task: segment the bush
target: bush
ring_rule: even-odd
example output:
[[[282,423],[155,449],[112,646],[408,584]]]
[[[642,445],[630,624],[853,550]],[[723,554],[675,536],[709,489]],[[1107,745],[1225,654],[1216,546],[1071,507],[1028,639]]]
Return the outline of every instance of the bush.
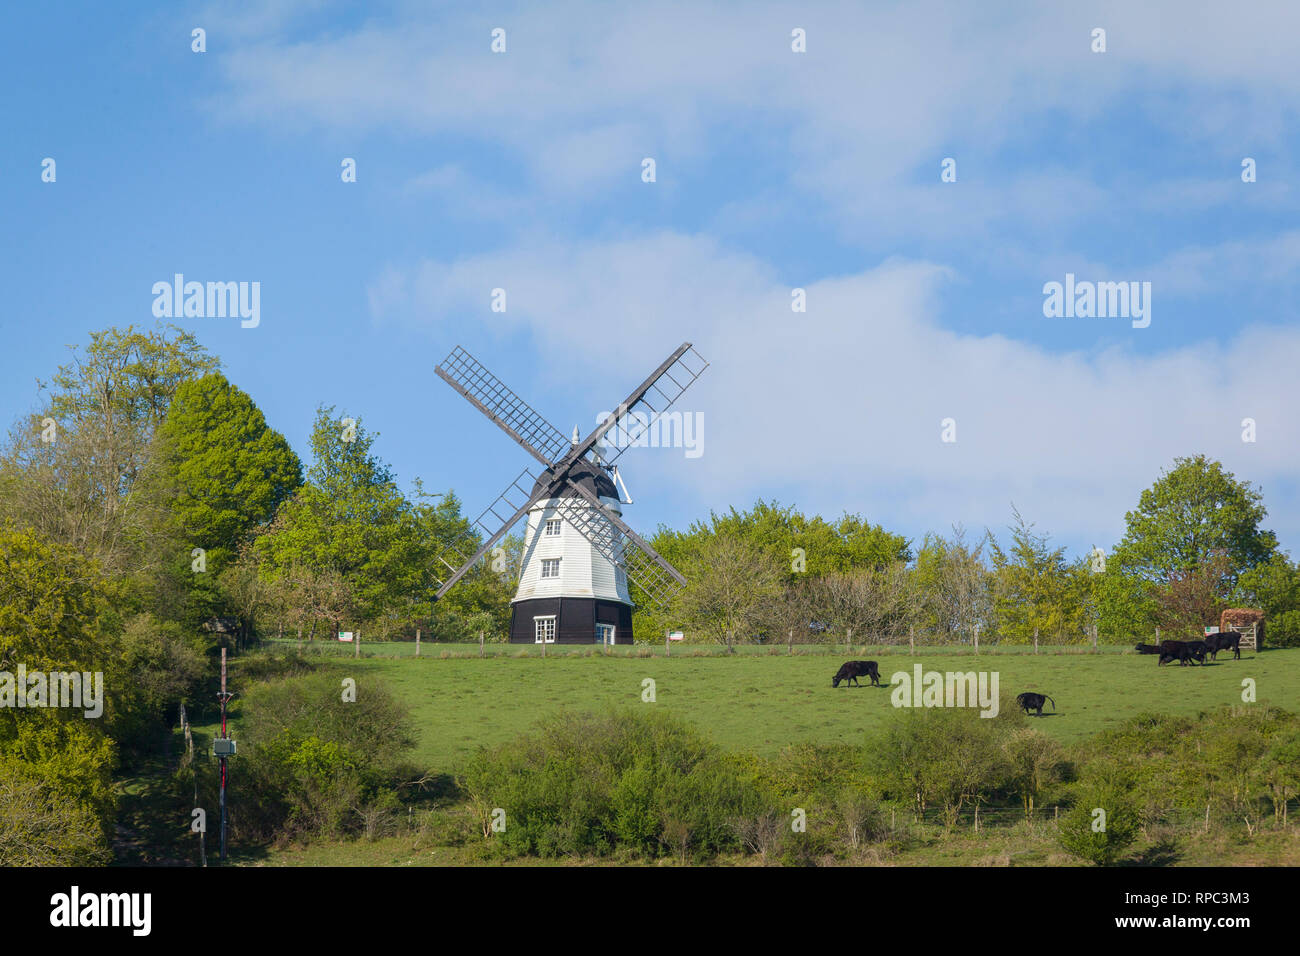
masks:
[[[343,702],[340,679],[325,672],[254,685],[241,705],[240,752],[230,769],[239,781],[239,798],[230,808],[232,830],[244,839],[261,840],[382,832],[398,802],[392,789],[403,771],[398,760],[415,743],[406,712],[380,684],[369,678],[359,690],[355,702]],[[208,786],[211,792],[217,782],[210,778]]]
[[[1136,839],[1140,826],[1136,805],[1126,790],[1113,784],[1104,783],[1090,785],[1078,795],[1074,806],[1059,823],[1058,837],[1063,848],[1073,855],[1098,865],[1109,865],[1115,862],[1129,845]]]
[[[463,783],[484,835],[494,837],[506,854],[551,857],[569,854],[607,855],[617,852],[652,858],[671,853],[684,860],[740,848],[737,822],[755,816],[767,807],[759,789],[699,735],[663,713],[627,711],[602,715],[565,713],[542,722],[534,732],[502,746],[480,752],[468,765]],[[493,831],[494,812],[505,810],[504,831]]]
[[[946,827],[954,826],[964,806],[982,803],[1013,786],[1013,770],[1003,745],[1009,735],[1024,722],[1004,706],[997,718],[984,718],[971,708],[941,708],[897,711],[881,738],[871,749],[876,772],[890,798],[915,805],[921,815],[929,805],[938,804]]]

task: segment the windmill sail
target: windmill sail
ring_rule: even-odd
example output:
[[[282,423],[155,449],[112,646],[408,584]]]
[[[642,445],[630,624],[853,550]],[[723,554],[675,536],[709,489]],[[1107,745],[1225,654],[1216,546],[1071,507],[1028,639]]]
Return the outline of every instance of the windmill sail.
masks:
[[[605,418],[595,431],[573,449],[570,457],[575,458],[584,454],[608,436],[614,439],[613,445],[605,441],[606,449],[600,454],[604,463],[611,466],[628,447],[640,442],[663,415],[700,376],[710,364],[689,343],[684,343],[612,412]]]
[[[544,465],[548,466],[571,450],[571,441],[533,409],[464,349],[457,346],[435,370],[437,374]]]

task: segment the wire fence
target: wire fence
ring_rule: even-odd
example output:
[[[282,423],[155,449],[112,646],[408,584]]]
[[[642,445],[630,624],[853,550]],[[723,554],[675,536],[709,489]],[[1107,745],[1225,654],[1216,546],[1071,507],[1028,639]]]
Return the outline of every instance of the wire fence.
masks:
[[[403,640],[341,642],[328,640],[298,641],[291,639],[267,638],[259,643],[264,648],[318,657],[409,658],[440,659],[478,657],[536,658],[551,657],[588,657],[603,656],[637,658],[667,657],[762,657],[797,656],[840,657],[860,655],[888,657],[909,656],[1032,656],[1137,655],[1134,646],[1140,639],[1119,643],[1054,645],[990,644],[910,644],[846,643],[735,644],[729,649],[725,644],[693,642],[618,644],[512,644],[501,641],[467,642],[446,642]]]

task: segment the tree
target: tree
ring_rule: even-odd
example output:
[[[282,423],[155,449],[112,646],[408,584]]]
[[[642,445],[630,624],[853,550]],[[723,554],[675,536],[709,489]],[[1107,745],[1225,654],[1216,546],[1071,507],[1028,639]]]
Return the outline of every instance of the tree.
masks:
[[[1126,533],[1108,560],[1106,573],[1099,585],[1100,628],[1113,635],[1130,634],[1168,617],[1170,603],[1186,605],[1186,593],[1205,583],[1213,578],[1213,603],[1223,603],[1235,588],[1238,577],[1245,571],[1270,560],[1277,550],[1276,535],[1259,527],[1267,514],[1260,491],[1224,469],[1221,463],[1199,456],[1175,459],[1175,465],[1139,496],[1138,507],[1126,514]],[[1226,566],[1215,565],[1219,554],[1226,556]]]
[[[900,561],[881,567],[864,567],[846,571],[835,571],[815,579],[810,583],[813,611],[817,621],[833,629],[834,640],[851,631],[864,643],[874,637],[878,641],[896,632],[906,618],[909,593],[906,565]]]
[[[729,651],[734,653],[734,641],[749,637],[762,625],[768,605],[780,595],[781,569],[771,555],[754,543],[730,533],[721,533],[709,539],[684,571],[689,582],[677,600],[681,615],[692,627],[725,641]]]
[[[1169,574],[1196,571],[1218,552],[1226,553],[1235,577],[1240,571],[1268,560],[1277,550],[1276,535],[1259,527],[1267,514],[1260,491],[1226,471],[1219,462],[1198,456],[1176,459],[1174,468],[1141,493],[1137,508],[1126,514],[1127,532],[1115,551],[1124,554],[1129,572],[1160,584],[1168,580]]]
[[[1048,534],[1036,534],[1013,505],[1012,543],[1009,552],[1005,552],[990,535],[988,539],[994,572],[993,612],[1000,640],[1016,643],[1027,643],[1036,636],[1081,638],[1089,622],[1076,579],[1078,572],[1066,563],[1064,547],[1052,548]]]
[[[233,564],[238,549],[250,539],[253,531],[269,523],[279,508],[302,483],[301,464],[282,435],[270,428],[250,397],[216,372],[180,384],[157,433],[152,464],[141,490],[156,497],[173,557],[168,569],[187,595],[190,622],[195,624],[220,610],[225,601],[217,584],[219,575]],[[192,555],[195,548],[203,550],[203,573],[192,571]]]
[[[427,591],[431,569],[430,543],[423,537],[420,516],[398,488],[390,468],[371,452],[376,436],[368,433],[359,420],[337,418],[333,408],[320,407],[310,441],[314,457],[304,485],[281,507],[273,523],[254,545],[266,579],[285,581],[296,605],[305,613],[319,613],[338,621],[337,615],[355,616],[366,622],[377,621],[405,595]]]
[[[130,327],[92,333],[90,346],[83,353],[73,346],[73,361],[60,367],[50,382],[39,385],[48,394],[42,411],[15,425],[0,464],[1,506],[12,518],[97,559],[108,573],[122,573],[136,569],[155,552],[145,538],[148,514],[133,497],[136,483],[148,463],[151,440],[181,382],[219,367],[219,361],[205,352],[191,333],[172,327],[141,333]]]
[[[915,590],[922,600],[917,616],[923,627],[935,633],[940,642],[959,641],[972,637],[978,627],[987,630],[992,620],[992,578],[984,559],[983,551],[987,538],[974,546],[967,545],[964,527],[956,525],[951,540],[935,534],[927,534],[918,553],[914,570]]]

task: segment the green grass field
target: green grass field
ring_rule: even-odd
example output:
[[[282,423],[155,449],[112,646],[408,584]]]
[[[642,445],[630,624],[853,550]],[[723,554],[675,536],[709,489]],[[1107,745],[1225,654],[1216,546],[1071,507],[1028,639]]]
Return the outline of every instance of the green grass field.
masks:
[[[598,711],[607,707],[661,707],[702,730],[725,748],[773,755],[792,742],[859,743],[892,712],[889,688],[829,686],[842,657],[823,654],[647,657],[556,654],[547,657],[435,657],[427,645],[421,658],[376,656],[328,661],[340,677],[355,677],[362,694],[368,678],[379,678],[410,709],[419,734],[414,762],[441,772],[454,772],[477,747],[504,742],[525,730],[539,718],[563,709]],[[1300,704],[1300,649],[1245,651],[1240,662],[1222,653],[1217,664],[1157,667],[1155,658],[1127,653],[946,653],[928,649],[909,657],[906,649],[874,648],[853,657],[879,660],[883,684],[896,672],[920,664],[925,670],[997,672],[1002,694],[1032,690],[1052,695],[1059,711],[1036,724],[1067,743],[1091,736],[1143,711],[1186,714],[1242,702],[1242,680],[1254,679],[1258,703],[1294,709]],[[643,680],[654,679],[656,703],[642,702]]]

